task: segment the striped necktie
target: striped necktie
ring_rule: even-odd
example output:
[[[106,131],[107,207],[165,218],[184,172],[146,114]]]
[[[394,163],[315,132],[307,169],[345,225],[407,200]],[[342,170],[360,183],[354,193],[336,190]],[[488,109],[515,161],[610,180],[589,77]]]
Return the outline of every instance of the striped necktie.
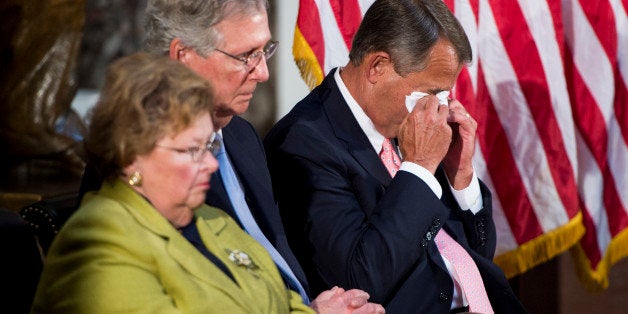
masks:
[[[435,242],[442,256],[452,265],[454,272],[453,276],[462,289],[468,303],[470,311],[487,314],[493,313],[482,279],[476,264],[466,250],[457,242],[442,228],[437,234],[435,238]],[[380,152],[380,158],[393,178],[400,167],[400,161],[397,155],[390,139],[385,139]]]
[[[474,312],[488,314],[492,314],[493,310],[489,300],[480,274],[476,264],[466,250],[457,242],[442,228],[437,234],[435,238],[435,242],[440,252],[451,264],[455,271],[454,277],[462,289],[468,303],[470,312]]]

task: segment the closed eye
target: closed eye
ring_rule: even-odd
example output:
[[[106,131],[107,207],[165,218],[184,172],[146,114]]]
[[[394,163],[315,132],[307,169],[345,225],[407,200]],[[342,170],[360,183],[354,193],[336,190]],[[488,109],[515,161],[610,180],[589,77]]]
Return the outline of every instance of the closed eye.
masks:
[[[195,154],[201,150],[201,148],[199,147],[190,147],[184,150],[184,152],[186,152],[190,153]]]

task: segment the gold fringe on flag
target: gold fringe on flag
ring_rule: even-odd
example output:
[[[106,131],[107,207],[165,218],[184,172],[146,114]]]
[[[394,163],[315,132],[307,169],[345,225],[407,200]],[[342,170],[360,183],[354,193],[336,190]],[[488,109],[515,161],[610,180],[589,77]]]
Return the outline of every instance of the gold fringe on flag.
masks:
[[[511,278],[515,276],[523,273],[555,257],[578,243],[585,231],[582,221],[582,213],[578,213],[575,217],[571,219],[568,223],[556,229],[539,236],[532,240],[522,244],[516,249],[495,257],[494,261],[504,272],[507,278]]]
[[[322,68],[317,59],[309,44],[302,34],[297,26],[295,30],[293,48],[293,54],[295,62],[300,71],[302,77],[311,90],[312,89],[321,83],[324,77]]]
[[[575,264],[576,271],[581,282],[584,286],[586,290],[592,293],[600,292],[608,288],[609,282],[609,270],[614,264],[623,258],[628,257],[628,229],[624,229],[610,241],[609,245],[602,259],[598,264],[596,269],[592,269],[590,262],[581,245],[579,244],[573,247],[571,251]]]

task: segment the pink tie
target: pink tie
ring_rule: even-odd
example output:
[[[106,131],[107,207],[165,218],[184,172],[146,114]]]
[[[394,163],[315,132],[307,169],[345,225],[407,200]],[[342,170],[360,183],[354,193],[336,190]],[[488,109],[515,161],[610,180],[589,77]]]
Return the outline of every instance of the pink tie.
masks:
[[[456,273],[457,280],[469,304],[469,311],[480,313],[494,313],[484,287],[482,279],[476,265],[466,250],[461,246],[442,228],[437,234],[435,238],[435,242],[442,256],[446,258],[453,267]]]
[[[435,242],[441,254],[453,267],[456,274],[457,281],[469,304],[469,311],[474,312],[488,314],[494,313],[487,295],[481,276],[477,267],[473,260],[466,250],[459,244],[442,228],[437,234],[435,238]],[[380,158],[393,178],[400,167],[400,160],[397,155],[390,139],[385,139],[380,152]]]
[[[396,153],[394,148],[390,139],[385,139],[382,145],[382,148],[379,155],[383,163],[392,177],[394,177],[400,166],[400,160]]]

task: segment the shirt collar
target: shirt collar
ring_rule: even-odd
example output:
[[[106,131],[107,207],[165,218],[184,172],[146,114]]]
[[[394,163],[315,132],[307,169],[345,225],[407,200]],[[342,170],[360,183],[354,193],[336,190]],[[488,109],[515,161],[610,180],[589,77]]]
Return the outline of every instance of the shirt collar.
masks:
[[[371,119],[366,114],[362,108],[352,96],[340,76],[341,67],[338,67],[334,74],[334,78],[342,96],[345,100],[363,132],[365,133],[369,141],[377,153],[381,151],[383,142],[385,137],[377,131]]]

